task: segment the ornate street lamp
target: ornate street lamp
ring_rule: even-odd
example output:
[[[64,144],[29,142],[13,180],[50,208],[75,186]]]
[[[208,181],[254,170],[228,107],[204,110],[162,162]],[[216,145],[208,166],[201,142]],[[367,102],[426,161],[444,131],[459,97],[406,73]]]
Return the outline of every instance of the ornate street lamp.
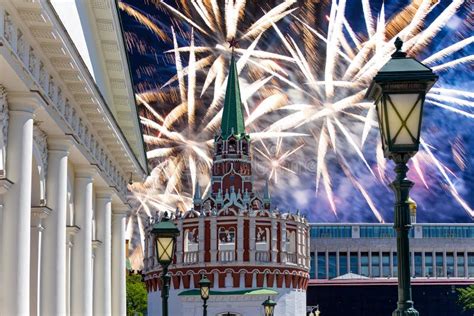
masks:
[[[374,78],[368,90],[366,97],[375,101],[383,149],[385,157],[393,160],[396,164],[395,171],[398,177],[390,184],[396,196],[394,227],[397,232],[397,250],[399,263],[398,286],[398,298],[397,309],[393,312],[392,316],[411,315],[419,315],[414,308],[411,294],[408,232],[411,228],[409,204],[409,192],[414,183],[406,178],[408,169],[406,165],[409,159],[418,151],[420,140],[420,133],[425,95],[437,80],[438,76],[434,74],[432,70],[413,58],[407,56],[401,50],[403,43],[398,37],[395,42],[396,50],[392,57],[381,69]]]
[[[209,297],[210,291],[210,285],[211,283],[209,279],[203,274],[200,281],[199,282],[201,299],[203,300],[203,316],[207,316],[207,301]]]
[[[273,316],[274,312],[274,309],[277,304],[276,302],[270,299],[270,297],[268,297],[262,304],[264,307],[264,315],[267,316]]]
[[[175,241],[180,232],[174,223],[170,219],[167,212],[165,212],[160,222],[159,222],[153,226],[152,233],[155,237],[155,248],[157,260],[162,267],[162,273],[161,277],[162,285],[162,291],[161,295],[162,299],[162,316],[168,316],[168,306],[169,288],[170,276],[168,272],[168,267],[171,263],[173,261],[175,248]]]

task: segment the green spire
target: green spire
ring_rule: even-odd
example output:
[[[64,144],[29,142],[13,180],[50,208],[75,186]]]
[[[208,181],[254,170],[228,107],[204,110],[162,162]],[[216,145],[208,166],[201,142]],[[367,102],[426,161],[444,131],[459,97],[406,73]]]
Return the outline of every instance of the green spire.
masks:
[[[243,116],[240,92],[238,76],[236,64],[233,53],[232,54],[225,97],[221,128],[222,137],[225,139],[232,135],[239,135],[245,133],[245,125]]]

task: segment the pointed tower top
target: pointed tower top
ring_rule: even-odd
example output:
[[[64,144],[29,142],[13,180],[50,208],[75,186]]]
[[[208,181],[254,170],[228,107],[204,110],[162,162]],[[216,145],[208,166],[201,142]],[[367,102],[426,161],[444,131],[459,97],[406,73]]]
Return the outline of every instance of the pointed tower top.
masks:
[[[263,198],[264,200],[269,201],[270,199],[269,187],[269,183],[268,178],[265,183]]]
[[[231,135],[239,135],[245,133],[245,126],[242,108],[238,75],[234,54],[232,54],[225,97],[221,127],[221,134],[224,139],[228,138]]]
[[[199,201],[201,198],[201,194],[199,182],[198,184],[197,182],[194,196],[194,201]]]

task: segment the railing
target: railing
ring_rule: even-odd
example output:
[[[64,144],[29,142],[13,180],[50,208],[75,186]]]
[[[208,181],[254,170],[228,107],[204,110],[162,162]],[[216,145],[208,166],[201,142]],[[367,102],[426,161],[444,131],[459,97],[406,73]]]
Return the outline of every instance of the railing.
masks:
[[[233,250],[219,250],[218,256],[220,262],[230,262],[235,261],[235,251]]]
[[[199,258],[199,251],[194,251],[190,252],[184,252],[183,260],[183,264],[190,264],[197,263]]]
[[[287,262],[290,263],[296,264],[297,262],[297,258],[296,253],[287,253]]]
[[[268,251],[256,251],[255,254],[255,260],[258,262],[270,262],[270,252]]]

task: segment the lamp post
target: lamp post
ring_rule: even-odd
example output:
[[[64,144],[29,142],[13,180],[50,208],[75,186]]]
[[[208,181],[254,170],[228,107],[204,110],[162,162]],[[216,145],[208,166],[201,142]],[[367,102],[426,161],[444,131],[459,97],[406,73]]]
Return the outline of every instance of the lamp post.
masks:
[[[207,301],[209,297],[209,290],[211,282],[210,281],[207,277],[203,274],[200,281],[199,282],[201,299],[203,300],[203,316],[207,316]]]
[[[175,241],[180,232],[174,223],[170,219],[167,212],[165,212],[160,222],[157,223],[153,226],[152,233],[155,237],[155,248],[157,260],[162,267],[162,273],[161,277],[162,285],[162,291],[161,295],[162,299],[162,316],[168,316],[168,308],[169,286],[170,276],[168,272],[168,267],[171,263],[173,261],[175,248]]]
[[[274,312],[274,309],[277,304],[276,302],[270,299],[270,297],[268,297],[262,304],[264,307],[264,315],[267,316],[273,316]]]
[[[367,92],[366,97],[375,101],[383,149],[385,157],[393,160],[395,164],[396,179],[391,183],[396,199],[395,206],[394,227],[397,232],[397,252],[399,260],[398,289],[398,298],[397,309],[393,312],[392,316],[416,316],[420,314],[414,308],[411,294],[409,252],[409,241],[408,234],[411,227],[409,204],[409,192],[414,183],[406,178],[408,169],[406,165],[409,159],[418,151],[420,140],[420,133],[424,100],[426,94],[436,81],[438,77],[434,74],[432,70],[415,59],[407,56],[401,50],[403,43],[398,37],[395,42],[396,51],[391,58],[380,70],[374,78]]]

